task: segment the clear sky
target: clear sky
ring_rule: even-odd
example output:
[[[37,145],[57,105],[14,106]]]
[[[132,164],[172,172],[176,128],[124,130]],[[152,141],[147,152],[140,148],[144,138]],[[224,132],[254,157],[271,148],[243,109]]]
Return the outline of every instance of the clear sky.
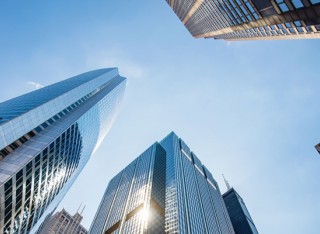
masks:
[[[230,183],[243,198],[260,233],[318,234],[320,202],[320,156],[313,146],[320,142],[320,88],[319,66],[320,40],[264,41],[231,42],[209,39],[193,39],[164,0],[94,0],[16,1],[2,0],[0,4],[0,102],[42,86],[47,85],[90,70],[114,66],[119,67],[120,74],[129,78],[123,105],[116,122],[102,145],[89,162],[59,207],[74,213],[81,203],[86,204],[83,225],[89,228],[104,191],[109,180],[149,146],[174,131],[183,139],[211,171],[219,183],[222,191],[226,191],[221,174],[225,174]]]

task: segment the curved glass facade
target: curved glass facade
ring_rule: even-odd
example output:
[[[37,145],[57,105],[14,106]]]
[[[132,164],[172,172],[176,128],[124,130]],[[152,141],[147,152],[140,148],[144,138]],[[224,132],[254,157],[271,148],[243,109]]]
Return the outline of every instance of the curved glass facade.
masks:
[[[118,75],[117,69],[101,69],[80,75],[22,96],[18,97],[11,101],[0,104],[1,114],[17,109],[26,104],[26,106],[19,116],[0,122],[1,142],[7,144],[1,149],[0,170],[0,233],[33,233],[47,215],[51,214],[70,187],[96,148],[101,142],[110,129],[122,99],[126,83],[124,78]]]

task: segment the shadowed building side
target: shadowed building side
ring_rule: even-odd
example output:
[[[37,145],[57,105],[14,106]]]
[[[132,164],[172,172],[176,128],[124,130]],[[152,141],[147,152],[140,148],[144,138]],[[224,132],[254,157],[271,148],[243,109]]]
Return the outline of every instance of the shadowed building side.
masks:
[[[320,154],[320,143],[315,146],[315,147],[319,154]]]
[[[258,232],[246,206],[243,200],[237,192],[232,188],[222,195],[229,214],[232,224],[236,234],[258,234]]]

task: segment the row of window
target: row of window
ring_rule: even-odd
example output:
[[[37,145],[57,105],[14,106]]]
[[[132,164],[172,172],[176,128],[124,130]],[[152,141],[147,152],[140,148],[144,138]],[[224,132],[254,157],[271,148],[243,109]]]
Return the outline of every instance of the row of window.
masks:
[[[73,125],[63,133],[64,137],[59,137],[44,150],[38,155],[22,169],[16,174],[15,183],[13,184],[14,179],[11,179],[5,183],[5,220],[4,234],[11,233],[11,228],[13,224],[12,234],[18,232],[20,227],[22,234],[26,229],[30,230],[33,225],[41,216],[47,207],[74,172],[78,166],[82,146],[81,141],[81,137],[77,125]],[[23,178],[25,178],[25,190],[23,190]],[[14,199],[12,195],[14,190],[16,191],[16,195]],[[15,206],[13,208],[12,201],[16,200]],[[24,207],[22,204],[24,199]]]
[[[202,164],[200,160],[196,156],[186,145],[181,139],[180,142],[180,149],[182,157],[176,168],[179,181],[176,186],[184,192],[180,192],[177,198],[180,209],[179,210],[179,217],[187,217],[187,220],[179,220],[179,232],[185,232],[189,227],[192,233],[202,233],[206,232],[213,233],[229,233],[229,225],[228,221],[225,217],[225,211],[221,200],[220,193],[216,186],[211,174]],[[187,207],[184,209],[181,207]]]
[[[75,88],[87,82],[96,78],[104,73],[110,69],[101,69],[99,70],[91,71],[68,79],[29,93],[9,100],[2,103],[0,103],[0,125],[5,122],[14,118],[15,117],[27,112],[30,110],[35,108]],[[6,116],[9,112],[11,115]]]
[[[233,17],[230,17],[230,14],[228,14],[231,19],[232,19],[233,23],[233,25],[236,25],[248,22],[249,21],[257,20],[260,18],[259,17],[257,13],[254,9],[253,6],[250,1],[246,0],[242,1],[243,0],[235,0],[237,1],[229,0],[230,1],[226,0],[224,2],[229,9]],[[229,5],[230,3],[231,5],[231,6]]]
[[[283,13],[286,12],[291,11],[305,7],[307,7],[311,5],[314,5],[320,3],[320,0],[311,0],[307,1],[308,5],[305,5],[305,2],[300,0],[275,0],[276,3],[279,8]]]
[[[255,28],[242,30],[243,31],[237,31],[230,33],[219,35],[214,38],[221,39],[251,38],[254,37],[264,37],[273,36],[290,35],[305,34],[319,32],[320,30],[320,25],[317,25],[313,27],[311,26],[302,26],[304,25],[302,21],[296,21],[292,22],[288,22],[284,24],[280,24],[274,25]]]
[[[188,29],[193,35],[197,35],[214,31],[224,28],[240,24],[259,19],[260,18],[258,14],[255,10],[251,2],[247,0],[214,0],[212,1],[208,1],[202,4],[189,20],[186,25]]]
[[[196,1],[196,0],[177,0],[174,2],[173,9],[176,13],[178,17],[182,20],[184,19],[184,18],[190,10]]]
[[[26,142],[31,138],[38,134],[46,128],[51,125],[58,120],[79,106],[99,91],[103,88],[110,83],[106,83],[100,87],[95,90],[91,92],[60,112],[37,127],[18,139],[14,142],[4,148],[4,149],[0,150],[0,160],[7,156],[7,155],[11,153],[20,146]]]

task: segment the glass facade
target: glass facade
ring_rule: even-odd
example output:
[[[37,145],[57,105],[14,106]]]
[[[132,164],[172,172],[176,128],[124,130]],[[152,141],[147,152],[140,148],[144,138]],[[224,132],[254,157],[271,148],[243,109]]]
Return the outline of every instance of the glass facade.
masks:
[[[214,233],[225,234],[234,233],[233,229],[218,186],[212,175],[185,143],[176,134],[172,132],[160,142],[161,146],[165,149],[167,157],[166,180],[166,195],[165,218],[165,225],[166,233]]]
[[[99,207],[90,229],[89,233],[93,234],[112,233],[130,233],[134,234],[139,233],[193,233],[234,234],[233,228],[225,206],[218,186],[212,175],[183,141],[175,133],[171,133],[159,143],[156,143],[130,164],[121,172],[110,181]]]
[[[258,234],[258,232],[243,200],[237,192],[232,188],[222,195],[226,206],[233,226],[236,233],[239,234]]]
[[[164,233],[164,216],[165,194],[165,171],[166,161],[165,152],[159,144],[157,142],[149,148],[110,181],[89,232],[93,234],[102,233],[127,233],[125,234],[148,233],[153,234],[160,233]]]
[[[320,38],[320,0],[311,1],[307,0],[213,0],[166,0],[167,2],[191,34],[197,38],[208,38],[232,40],[247,40],[270,39],[292,39],[315,38]]]
[[[85,73],[10,100],[0,104],[0,155],[0,234],[27,233],[33,233],[42,222],[44,218],[51,214],[76,178],[97,146],[108,132],[113,122],[122,99],[125,87],[125,78],[118,75],[118,69],[102,69]]]

